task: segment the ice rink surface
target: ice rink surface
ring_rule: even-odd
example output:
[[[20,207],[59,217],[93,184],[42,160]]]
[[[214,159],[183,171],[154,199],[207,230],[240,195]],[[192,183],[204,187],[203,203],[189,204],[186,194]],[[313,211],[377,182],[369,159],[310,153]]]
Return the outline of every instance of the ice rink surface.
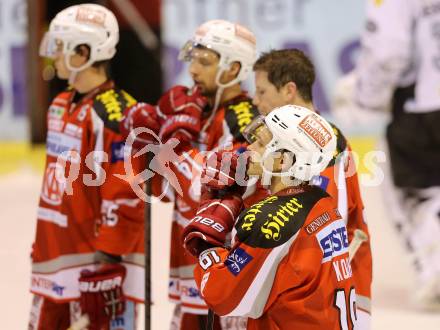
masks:
[[[26,329],[30,305],[29,282],[31,244],[34,238],[35,220],[39,191],[41,183],[41,173],[32,169],[25,167],[0,175],[0,257],[2,262],[0,288],[2,296],[0,300],[0,329],[17,330]],[[386,215],[380,188],[361,186],[372,239],[374,270],[372,330],[396,329],[401,330],[413,329],[440,330],[440,313],[418,311],[412,302],[413,290],[412,274],[405,254]],[[167,330],[173,306],[167,300],[167,280],[171,210],[168,204],[153,204],[153,241],[153,271],[153,298],[155,302],[152,308],[152,330]]]

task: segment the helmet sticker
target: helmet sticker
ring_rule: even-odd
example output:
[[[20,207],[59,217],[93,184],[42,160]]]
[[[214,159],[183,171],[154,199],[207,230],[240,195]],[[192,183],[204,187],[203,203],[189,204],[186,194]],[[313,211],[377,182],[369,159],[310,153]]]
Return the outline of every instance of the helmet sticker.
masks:
[[[97,25],[103,27],[105,26],[105,16],[106,16],[105,12],[100,11],[87,7],[83,6],[78,8],[78,11],[76,17],[76,21],[82,23]]]
[[[322,125],[318,117],[314,113],[307,116],[300,122],[299,127],[301,127],[307,135],[321,147],[325,147],[329,143],[332,138],[332,134]]]

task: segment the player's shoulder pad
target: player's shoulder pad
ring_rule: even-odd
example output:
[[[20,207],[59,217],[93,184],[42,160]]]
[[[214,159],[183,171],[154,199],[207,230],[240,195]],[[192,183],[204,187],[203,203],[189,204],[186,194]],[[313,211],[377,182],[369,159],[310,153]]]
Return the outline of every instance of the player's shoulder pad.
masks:
[[[330,162],[327,167],[330,167],[334,165],[336,160],[339,155],[347,149],[348,142],[347,141],[345,137],[337,126],[332,123],[330,123],[330,124],[337,139],[337,143],[335,152],[334,156]]]
[[[93,107],[98,116],[103,120],[105,127],[106,127],[119,134],[119,123],[123,118],[123,113],[124,109],[133,105],[136,103],[136,100],[129,94],[123,90],[118,88],[112,88],[107,90],[103,91],[95,96],[93,104]]]
[[[225,113],[225,120],[233,137],[235,141],[240,142],[246,142],[242,134],[242,133],[246,126],[255,118],[259,115],[258,109],[252,104],[252,100],[247,96],[243,96],[235,99],[230,103],[226,106]]]
[[[267,248],[273,248],[284,244],[300,230],[304,224],[308,215],[316,203],[321,199],[329,196],[326,192],[319,188],[313,186],[306,191],[295,195],[277,196],[270,196],[246,209],[241,213],[235,226],[237,232],[237,236],[240,241],[252,247]]]

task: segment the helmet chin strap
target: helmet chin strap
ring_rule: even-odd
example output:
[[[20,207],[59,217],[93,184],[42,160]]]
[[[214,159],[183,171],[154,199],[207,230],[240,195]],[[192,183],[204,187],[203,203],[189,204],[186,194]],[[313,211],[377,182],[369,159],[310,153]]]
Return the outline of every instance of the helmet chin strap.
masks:
[[[277,151],[277,149],[269,148],[265,150],[265,151],[261,158],[262,170],[263,170],[262,183],[266,185],[266,182],[269,181],[267,184],[271,182],[273,177],[277,177],[284,178],[289,177],[293,178],[290,183],[291,186],[297,186],[303,183],[304,181],[300,179],[296,178],[294,178],[292,173],[290,172],[291,167],[287,170],[283,172],[272,172],[273,168],[271,169],[267,169],[264,165],[265,161],[271,153],[273,153]]]
[[[73,52],[69,52],[71,53],[66,54],[65,59],[64,59],[66,67],[70,72],[70,74],[68,80],[68,84],[72,86],[75,81],[78,73],[84,70],[92,65],[93,61],[90,57],[88,61],[79,67],[73,67],[70,62],[71,57],[73,54]]]
[[[265,168],[265,166],[262,166],[263,174],[261,180],[262,184],[267,186],[271,184],[273,178],[276,177],[284,178],[288,178],[290,177],[288,186],[296,186],[300,185],[305,182],[305,181],[295,178],[292,175],[289,171],[277,173],[278,172],[273,172]]]
[[[220,104],[221,98],[223,95],[224,89],[233,85],[240,82],[237,78],[236,78],[225,84],[221,83],[220,80],[221,76],[229,67],[229,65],[222,65],[217,72],[215,82],[218,88],[217,89],[214,101],[214,105],[212,111],[212,112],[209,118],[206,122],[201,131],[201,132],[205,132],[211,123]]]
[[[79,72],[75,71],[71,71],[68,79],[68,83],[70,86],[74,86],[73,85],[77,76],[77,73]]]

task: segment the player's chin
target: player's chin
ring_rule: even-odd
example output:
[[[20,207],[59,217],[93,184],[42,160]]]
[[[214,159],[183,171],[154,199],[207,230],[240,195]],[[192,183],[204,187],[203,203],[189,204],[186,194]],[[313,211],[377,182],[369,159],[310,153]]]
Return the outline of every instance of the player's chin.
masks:
[[[246,173],[249,176],[261,176],[263,172],[260,164],[251,162],[249,165],[247,170]]]
[[[59,79],[65,80],[69,78],[69,72],[68,72],[65,70],[60,69],[56,69],[56,74]]]
[[[265,116],[269,114],[273,108],[272,108],[265,106],[258,106],[258,109],[259,113]]]
[[[203,96],[207,96],[208,92],[208,88],[207,90],[206,86],[199,84],[196,85],[196,86],[199,93]]]

